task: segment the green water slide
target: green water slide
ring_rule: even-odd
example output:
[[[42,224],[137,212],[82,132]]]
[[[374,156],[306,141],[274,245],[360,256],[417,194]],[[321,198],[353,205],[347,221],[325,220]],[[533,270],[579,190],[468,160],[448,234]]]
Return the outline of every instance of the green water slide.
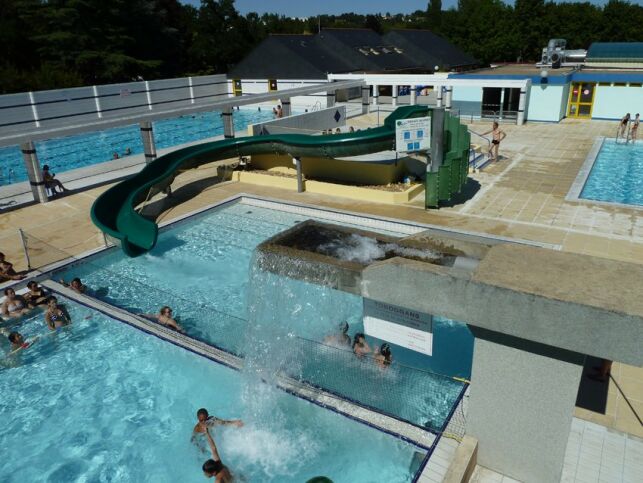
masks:
[[[149,197],[150,192],[158,192],[171,184],[177,172],[197,167],[214,161],[256,154],[287,154],[297,157],[313,156],[330,158],[356,156],[395,149],[395,120],[426,116],[430,111],[426,106],[404,106],[397,109],[386,118],[382,126],[357,132],[327,136],[292,134],[264,135],[220,140],[180,149],[160,157],[146,165],[140,172],[110,188],[100,195],[91,208],[91,217],[94,224],[109,237],[118,241],[126,255],[138,256],[152,249],[156,244],[158,233],[158,225],[137,212],[136,207]]]

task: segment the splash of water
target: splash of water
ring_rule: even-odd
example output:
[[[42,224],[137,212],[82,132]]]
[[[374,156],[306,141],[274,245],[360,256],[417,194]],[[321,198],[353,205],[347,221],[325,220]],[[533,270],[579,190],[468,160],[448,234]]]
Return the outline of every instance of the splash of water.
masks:
[[[338,238],[329,242],[319,245],[317,249],[322,254],[329,255],[344,261],[351,261],[366,264],[386,258],[388,254],[417,258],[425,260],[433,260],[441,255],[433,250],[404,247],[394,243],[384,243],[374,238],[356,234],[350,234],[349,236]]]

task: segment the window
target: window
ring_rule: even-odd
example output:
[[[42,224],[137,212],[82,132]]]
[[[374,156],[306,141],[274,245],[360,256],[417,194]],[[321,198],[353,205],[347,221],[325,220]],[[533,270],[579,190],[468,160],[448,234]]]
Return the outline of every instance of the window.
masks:
[[[626,85],[626,83],[616,83],[616,82],[612,85],[615,87],[625,87]]]
[[[611,86],[611,83],[609,82],[600,82],[598,85],[600,86],[607,87]]]
[[[271,92],[273,91],[277,91],[278,89],[277,79],[269,79],[268,82],[269,91]]]
[[[642,84],[640,83],[629,83],[629,87],[642,87]]]

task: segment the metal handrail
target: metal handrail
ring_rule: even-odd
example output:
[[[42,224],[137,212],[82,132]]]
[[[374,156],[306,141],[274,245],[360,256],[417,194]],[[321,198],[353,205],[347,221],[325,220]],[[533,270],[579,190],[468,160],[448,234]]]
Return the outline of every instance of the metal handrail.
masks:
[[[491,147],[491,140],[488,138],[470,129],[469,128],[469,132],[474,135],[486,141],[487,145],[487,152],[486,156],[488,160],[489,158]],[[474,162],[474,169],[478,169]]]

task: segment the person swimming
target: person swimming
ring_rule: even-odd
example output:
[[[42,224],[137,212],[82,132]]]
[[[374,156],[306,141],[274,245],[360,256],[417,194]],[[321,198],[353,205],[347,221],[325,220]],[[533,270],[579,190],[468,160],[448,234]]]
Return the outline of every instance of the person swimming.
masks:
[[[4,291],[5,298],[0,309],[2,315],[6,318],[11,318],[18,317],[29,312],[30,308],[24,298],[16,294],[14,288],[6,288]]]
[[[80,278],[76,277],[69,283],[67,283],[64,279],[60,279],[60,283],[65,286],[70,288],[76,292],[80,294],[85,294],[87,291],[87,286],[83,284]]]
[[[40,305],[47,305],[48,295],[44,288],[40,287],[37,282],[32,280],[27,285],[29,290],[24,296],[25,300],[33,307]]]
[[[8,339],[11,344],[11,351],[12,353],[29,347],[33,341],[31,342],[26,342],[21,334],[17,332],[11,332],[8,337]]]
[[[392,355],[391,350],[389,344],[385,343],[380,346],[380,347],[376,352],[374,356],[375,363],[380,367],[384,369],[390,365],[392,361]]]
[[[47,305],[47,309],[45,313],[45,320],[47,325],[49,329],[53,331],[59,328],[70,324],[71,322],[70,318],[66,315],[64,311],[58,306],[56,297],[52,296],[48,299]]]
[[[172,309],[168,306],[162,306],[158,314],[142,314],[143,317],[150,319],[155,320],[160,324],[181,333],[185,332],[182,326],[173,318],[172,313]]]
[[[355,354],[360,358],[367,354],[371,353],[372,351],[365,338],[365,335],[362,333],[357,333],[354,337],[352,347]]]
[[[197,422],[193,430],[191,441],[199,447],[197,436],[204,433],[204,428],[208,428],[218,426],[234,426],[240,429],[244,425],[243,421],[239,419],[231,420],[226,420],[209,415],[207,408],[200,408],[197,412]]]
[[[222,462],[215,443],[210,433],[208,426],[204,423],[199,423],[203,432],[205,433],[212,455],[212,459],[206,460],[202,466],[202,470],[204,474],[208,479],[214,477],[216,483],[232,483],[234,479],[230,471]]]
[[[324,340],[324,344],[326,344],[340,347],[343,346],[351,347],[351,339],[349,335],[348,336],[349,325],[347,321],[343,321],[343,322],[339,324],[339,333],[332,334],[327,336]]]

